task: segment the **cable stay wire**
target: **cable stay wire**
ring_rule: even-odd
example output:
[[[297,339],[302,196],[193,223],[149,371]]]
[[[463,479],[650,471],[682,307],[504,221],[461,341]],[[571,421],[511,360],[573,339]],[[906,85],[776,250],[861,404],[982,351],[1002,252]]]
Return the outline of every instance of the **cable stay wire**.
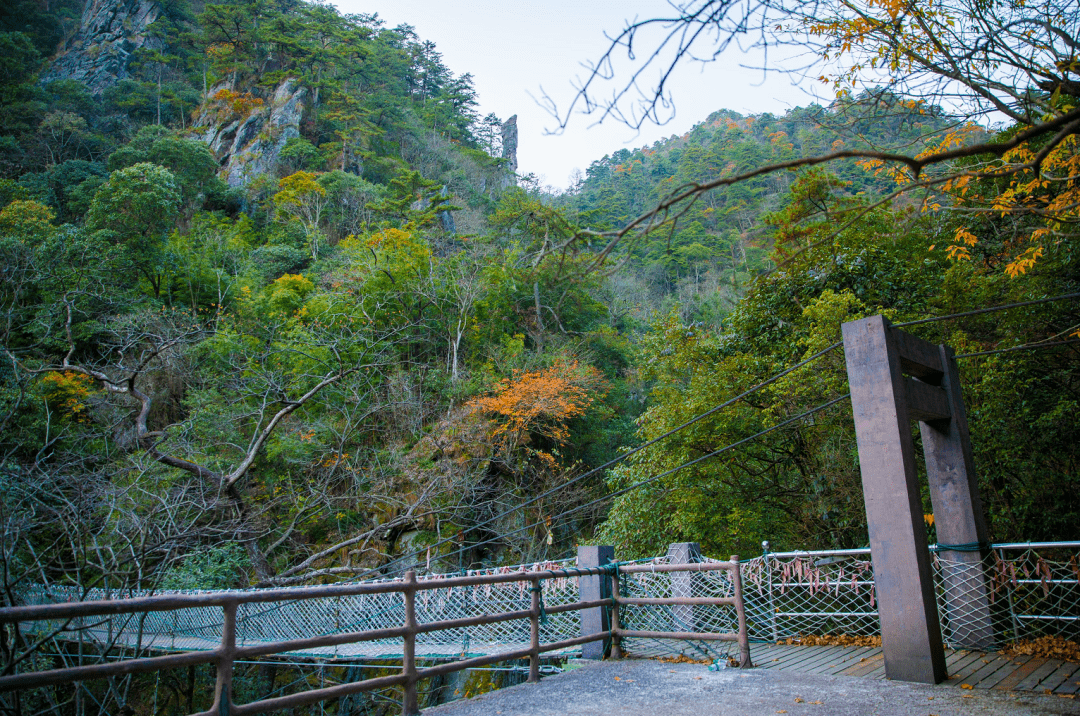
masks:
[[[568,516],[660,480],[682,470],[741,446],[758,438],[822,411],[842,401],[850,398],[850,393],[847,393],[748,437],[696,458],[650,478],[630,485],[554,516],[552,521]],[[1080,343],[1080,339],[1031,344],[975,353],[957,355],[956,358],[966,358],[1006,352]],[[537,527],[546,523],[546,519],[459,549],[446,555],[439,555],[441,560],[490,543]],[[803,363],[808,362],[837,347],[839,342],[823,350]],[[1000,310],[1015,306],[1002,306],[995,309]],[[801,366],[793,366],[788,372]]]
[[[1037,305],[1064,300],[1080,298],[1080,291],[1053,297],[1019,302],[969,311],[899,323],[891,324],[897,328],[918,325],[950,319],[968,317],[1014,308]]]
[[[810,363],[842,345],[842,341],[833,344],[777,374],[755,385],[736,396],[692,418],[656,437],[594,468],[482,522],[468,527],[469,532],[484,527],[585,479],[599,473],[652,446],[756,392],[798,369]],[[445,538],[420,550],[398,557],[384,565],[366,571],[345,581],[348,582],[359,581],[370,575],[381,572],[397,563],[411,559],[427,552],[432,549],[454,541],[454,538]]]
[[[1061,341],[1047,342],[1035,342],[1021,345],[990,350],[956,355],[956,359],[977,357],[1017,351],[1054,347],[1080,343],[1080,339],[1070,339]]]
[[[567,517],[606,501],[618,497],[667,477],[689,467],[710,459],[753,441],[758,438],[797,422],[850,398],[850,392],[834,399],[740,440],[686,462],[676,467],[649,478],[630,485],[563,512],[552,517],[552,521]],[[546,523],[545,519],[458,549],[445,555],[439,555],[439,559],[450,558],[476,548],[535,528]]]
[[[843,341],[837,341],[796,364],[755,385],[736,396],[694,417],[656,437],[620,455],[605,463],[525,501],[501,513],[469,527],[467,531],[472,531],[489,525],[507,516],[603,471],[726,408],[812,362],[843,345]],[[894,327],[903,327],[994,312],[1076,298],[1080,298],[1080,292],[996,306],[895,324]],[[395,558],[386,564],[366,571],[345,581],[350,582],[358,581],[426,553],[435,548],[453,542],[455,538],[444,538],[420,550]]]
[[[847,393],[747,437],[689,461],[657,475],[630,485],[553,516],[552,521],[567,517],[655,482],[687,468],[722,454],[824,410],[851,397]],[[547,523],[546,518],[508,532],[460,548],[444,555],[439,555],[438,559],[448,559],[487,544],[533,529]],[[987,351],[955,355],[959,359],[1023,350],[1053,347],[1080,343],[1080,338],[1061,341],[1036,343]],[[837,342],[793,367],[733,399],[728,404],[777,379],[841,345]],[[400,557],[385,565],[372,571],[382,571],[410,557],[415,557],[425,552],[424,550]],[[485,524],[518,511],[530,503],[522,504],[488,520]],[[640,446],[639,450],[678,431],[681,427]],[[281,609],[279,604],[249,617],[259,616]],[[688,425],[717,410],[719,406],[682,425]],[[444,544],[451,540],[444,540],[434,546]],[[392,575],[404,571],[398,568]],[[1013,306],[997,307],[998,310]],[[384,577],[391,578],[391,573]]]
[[[656,437],[619,455],[612,459],[501,513],[469,527],[466,531],[473,531],[489,525],[605,470],[650,447],[753,394],[843,345],[843,341],[837,341],[794,365],[753,386],[736,396],[692,418]],[[1075,298],[1080,298],[1080,292],[1014,303],[894,324],[893,327],[903,327],[975,315]],[[359,581],[426,553],[433,549],[455,541],[455,537],[448,537],[437,541],[421,550],[400,556],[383,565],[368,570],[343,581],[347,583]]]

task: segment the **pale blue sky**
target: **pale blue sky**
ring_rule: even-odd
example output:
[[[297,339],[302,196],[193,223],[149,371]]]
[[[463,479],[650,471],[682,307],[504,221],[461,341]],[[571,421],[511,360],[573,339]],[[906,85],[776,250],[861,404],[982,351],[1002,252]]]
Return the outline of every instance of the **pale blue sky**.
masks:
[[[739,64],[760,64],[751,56],[734,56],[706,65],[682,67],[672,86],[677,115],[664,127],[646,126],[639,134],[611,120],[594,127],[595,117],[575,116],[567,130],[559,136],[544,136],[545,129],[553,129],[555,122],[529,95],[539,96],[541,87],[564,106],[573,96],[572,80],[588,75],[581,63],[599,57],[608,46],[603,33],[617,34],[629,19],[668,15],[671,11],[665,0],[595,0],[591,2],[559,0],[529,3],[507,0],[334,0],[334,4],[344,13],[378,13],[390,27],[403,23],[413,24],[421,38],[434,40],[448,67],[457,74],[473,73],[482,115],[492,111],[504,119],[517,113],[519,130],[519,171],[542,175],[548,185],[564,189],[574,168],[584,170],[592,161],[621,148],[648,145],[662,137],[683,133],[721,107],[745,113],[769,111],[777,113],[812,101],[802,87],[795,87],[787,77],[741,68]]]

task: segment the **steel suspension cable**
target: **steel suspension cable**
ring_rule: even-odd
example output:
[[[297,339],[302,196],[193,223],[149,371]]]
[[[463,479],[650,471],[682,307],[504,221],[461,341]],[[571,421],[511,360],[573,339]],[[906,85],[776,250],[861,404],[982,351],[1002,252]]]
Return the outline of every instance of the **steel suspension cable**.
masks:
[[[952,314],[893,324],[894,327],[903,327],[917,325],[951,319],[979,315],[1014,308],[1037,305],[1064,300],[1080,298],[1080,292],[1077,292],[1058,296],[990,307]]]
[[[689,461],[666,471],[565,511],[552,517],[552,521],[566,517],[660,480],[682,470],[741,446],[765,435],[797,422],[850,398],[850,393],[833,399],[818,406],[747,437]],[[547,523],[545,519],[462,548],[438,557],[444,559],[461,554],[467,551],[534,528]]]
[[[656,444],[773,383],[783,377],[821,357],[842,345],[841,341],[833,344],[792,366],[755,385],[736,396],[694,417],[656,437],[614,458],[603,464],[569,480],[501,513],[468,528],[469,532],[491,524],[505,517],[604,470]],[[454,538],[445,538],[419,550],[396,558],[384,565],[369,570],[346,581],[358,581],[368,576],[425,553],[434,548],[454,541]]]
[[[1071,339],[1062,341],[1046,342],[1036,342],[1015,346],[984,351],[956,355],[955,358],[968,358],[998,354],[1024,350],[1029,350],[1074,344],[1080,343],[1080,339]]]
[[[469,527],[468,531],[482,528],[611,467],[624,460],[656,444],[756,392],[843,345],[843,341],[838,341],[783,371],[755,385],[736,396],[696,416],[652,439],[604,463],[501,513]],[[1080,297],[1080,292],[996,306],[895,324],[894,327],[904,327],[995,312],[1014,308],[1037,305]],[[428,552],[432,549],[453,542],[455,538],[444,538],[420,550],[396,558],[384,565],[366,571],[345,581],[357,581]],[[973,354],[956,357],[972,357]]]

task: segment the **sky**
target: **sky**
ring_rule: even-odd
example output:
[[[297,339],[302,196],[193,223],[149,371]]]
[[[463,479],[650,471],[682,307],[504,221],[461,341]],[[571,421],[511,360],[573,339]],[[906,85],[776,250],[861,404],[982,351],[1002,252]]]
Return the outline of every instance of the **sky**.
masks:
[[[674,134],[683,134],[718,108],[747,113],[771,112],[778,114],[812,101],[805,85],[795,85],[787,76],[748,68],[762,65],[759,56],[733,55],[713,63],[684,65],[676,74],[670,88],[675,109],[673,118],[662,126],[648,125],[637,131],[610,119],[596,125],[597,116],[572,116],[567,129],[553,136],[558,121],[535,100],[545,93],[564,109],[575,94],[573,82],[589,75],[582,63],[599,59],[609,45],[604,34],[616,35],[629,20],[663,16],[671,12],[666,0],[548,0],[528,2],[517,0],[338,0],[334,3],[342,13],[377,13],[390,28],[405,23],[414,26],[420,39],[434,41],[446,65],[457,75],[472,73],[481,117],[492,112],[504,120],[516,114],[519,131],[519,174],[535,173],[544,184],[560,190],[568,186],[574,169],[584,171],[591,162],[620,149],[644,146]]]

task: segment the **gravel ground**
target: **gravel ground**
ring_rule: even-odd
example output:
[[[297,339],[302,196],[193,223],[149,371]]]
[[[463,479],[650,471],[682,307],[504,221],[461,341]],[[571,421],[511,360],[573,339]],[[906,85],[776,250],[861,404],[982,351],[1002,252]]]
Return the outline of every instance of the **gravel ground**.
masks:
[[[704,665],[628,660],[587,663],[562,674],[546,677],[538,684],[524,684],[425,710],[424,716],[535,716],[553,714],[571,714],[578,716],[697,716],[726,713],[733,716],[818,715],[860,716],[874,714],[904,716],[1002,715],[1019,716],[1054,714],[1080,714],[1080,701],[1056,696],[982,690],[962,690],[954,686],[931,686],[865,678],[811,675],[787,671],[727,669],[711,673]]]

